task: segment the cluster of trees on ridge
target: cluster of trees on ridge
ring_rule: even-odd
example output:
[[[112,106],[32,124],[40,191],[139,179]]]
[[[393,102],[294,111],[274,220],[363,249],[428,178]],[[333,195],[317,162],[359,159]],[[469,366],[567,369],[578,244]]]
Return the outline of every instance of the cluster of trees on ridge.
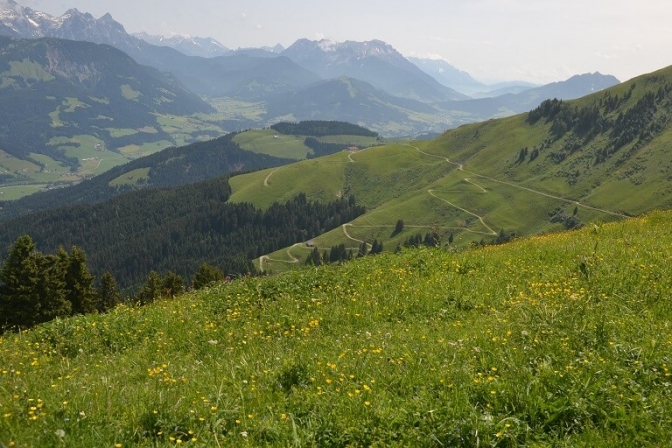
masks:
[[[304,145],[308,147],[313,150],[313,154],[309,153],[308,152],[307,159],[320,157],[332,154],[342,150],[350,146],[356,146],[347,144],[335,143],[321,142],[317,139],[313,137],[307,137],[304,141]]]
[[[86,253],[74,245],[69,253],[61,246],[55,254],[46,255],[38,251],[34,242],[30,236],[22,235],[14,242],[0,270],[0,334],[8,330],[23,329],[61,317],[110,311],[121,302],[121,296],[112,273],[104,272],[97,282],[88,267]],[[151,303],[162,298],[172,298],[182,293],[185,289],[183,278],[173,272],[169,272],[162,277],[155,271],[151,271],[145,283],[134,298],[126,297],[125,302],[140,305]],[[194,276],[191,288],[199,289],[226,278],[222,271],[204,262]]]
[[[383,252],[383,243],[374,238],[373,243],[369,244],[363,241],[355,254],[354,249],[348,249],[344,243],[338,245],[332,246],[330,250],[324,250],[321,254],[316,246],[306,258],[305,265],[315,266],[319,266],[331,263],[340,263],[363,257],[369,255],[374,255]]]
[[[527,122],[533,125],[542,119],[551,124],[550,132],[553,139],[558,140],[572,133],[562,148],[551,155],[551,159],[556,163],[562,162],[567,156],[580,149],[598,135],[605,134],[609,136],[605,146],[598,151],[595,158],[595,163],[602,163],[626,145],[636,142],[629,154],[636,150],[662,132],[669,120],[668,113],[672,112],[672,84],[664,83],[655,91],[646,92],[628,111],[622,111],[615,117],[611,114],[631,98],[637,83],[632,83],[628,91],[621,96],[608,92],[594,104],[583,106],[574,106],[557,99],[545,100],[536,108],[528,113]],[[526,159],[527,153],[521,152],[518,159],[519,164]],[[659,82],[657,77],[649,77],[647,83]],[[539,153],[534,151],[530,155],[530,160],[534,160]]]
[[[379,134],[361,126],[346,122],[334,121],[322,121],[315,120],[313,121],[302,121],[297,123],[287,122],[283,122],[277,123],[271,126],[272,129],[281,134],[288,135],[300,135],[318,137],[341,135],[348,135],[370,137],[378,137]]]

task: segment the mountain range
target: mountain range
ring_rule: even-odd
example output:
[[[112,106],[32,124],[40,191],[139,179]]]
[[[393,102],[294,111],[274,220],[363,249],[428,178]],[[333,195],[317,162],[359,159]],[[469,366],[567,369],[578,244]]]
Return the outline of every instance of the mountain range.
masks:
[[[207,58],[225,55],[231,51],[221,43],[212,38],[193,37],[186,35],[173,35],[169,37],[158,35],[151,35],[142,31],[141,33],[134,33],[133,36],[153,45],[173,48],[188,56],[198,56]]]
[[[490,90],[499,90],[492,94],[519,93],[522,88],[535,86],[517,82],[502,91],[499,86],[488,86],[473,79],[468,73],[460,71],[444,61],[434,61],[405,58],[391,46],[381,41],[356,42],[350,41],[339,43],[326,40],[315,41],[300,39],[287,49],[280,47],[228,51],[225,46],[211,38],[195,38],[184,36],[164,38],[143,33],[131,35],[108,14],[96,19],[89,14],[70,9],[62,16],[56,17],[21,6],[12,0],[0,0],[0,33],[20,38],[55,37],[109,44],[125,52],[142,64],[152,66],[162,71],[173,73],[186,86],[197,94],[211,96],[234,96],[247,85],[268,96],[285,91],[288,85],[293,89],[304,88],[320,79],[331,79],[344,76],[361,80],[389,94],[431,103],[470,99],[460,89],[469,94],[487,96]],[[248,66],[258,66],[260,58],[270,59],[264,63],[263,76],[257,72],[245,77],[247,66],[241,66],[226,56],[241,55],[249,56]],[[564,99],[575,98],[589,93],[590,89],[582,88]],[[295,65],[277,61],[278,54],[290,58]],[[305,70],[312,72],[313,76],[306,76]],[[286,78],[297,80],[288,84]],[[280,74],[281,80],[275,77],[276,72]]]
[[[214,39],[179,36],[163,39],[145,34],[131,35],[108,14],[96,19],[90,14],[71,9],[58,18],[20,5],[12,0],[0,0],[0,34],[11,37],[7,49],[30,48],[21,39],[62,39],[100,44],[88,47],[42,40],[47,47],[70,48],[59,53],[59,64],[93,67],[100,56],[95,52],[111,53],[106,44],[126,53],[130,58],[113,57],[105,67],[107,74],[119,72],[121,80],[129,68],[115,65],[121,62],[142,64],[133,70],[155,70],[142,76],[142,83],[111,83],[112,76],[102,80],[109,84],[92,84],[89,76],[61,77],[55,75],[48,57],[7,50],[2,56],[4,63],[1,97],[10,104],[19,103],[22,98],[30,98],[31,112],[19,105],[17,114],[8,114],[0,133],[0,148],[16,156],[25,157],[32,152],[48,154],[54,159],[76,169],[78,159],[91,156],[62,146],[64,140],[69,145],[76,135],[89,136],[114,151],[129,144],[138,145],[151,141],[168,146],[178,143],[162,126],[156,126],[156,115],[189,115],[216,112],[195,95],[217,104],[217,117],[209,118],[208,134],[185,133],[181,143],[208,135],[215,137],[224,131],[267,126],[279,121],[319,119],[349,121],[366,126],[382,135],[399,136],[438,132],[470,122],[505,116],[529,110],[548,98],[572,99],[618,83],[615,78],[595,73],[575,77],[565,82],[538,87],[517,83],[501,86],[488,86],[444,62],[410,61],[383,41],[345,42],[299,40],[286,49],[281,47],[229,50]],[[118,95],[99,93],[123,90],[122,100],[105,102]],[[143,107],[143,117],[131,120],[138,113],[127,110]],[[33,72],[55,77],[53,81],[34,77]],[[486,98],[472,99],[452,87]],[[67,80],[68,89],[58,87],[55,94],[48,92]],[[166,89],[171,95],[158,95]]]
[[[375,86],[393,95],[428,102],[434,102],[450,100],[463,100],[467,97],[441,84],[405,58],[391,46],[381,41],[356,42],[350,41],[339,43],[327,40],[313,41],[306,39],[300,39],[280,54],[288,57],[298,64],[318,74],[323,78],[331,79],[343,76],[359,79]]]

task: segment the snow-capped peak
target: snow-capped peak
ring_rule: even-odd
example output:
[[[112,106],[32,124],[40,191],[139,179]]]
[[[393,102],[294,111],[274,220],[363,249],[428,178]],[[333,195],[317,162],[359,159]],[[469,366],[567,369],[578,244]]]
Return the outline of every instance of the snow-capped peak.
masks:
[[[134,36],[154,45],[165,46],[174,48],[188,55],[195,56],[210,57],[219,56],[228,53],[229,49],[215,39],[208,37],[204,38],[198,37],[193,37],[187,34],[172,32],[171,30],[170,36],[156,35],[151,35],[145,32],[135,33]]]
[[[45,35],[45,31],[58,27],[60,23],[58,19],[42,12],[32,10],[31,8],[21,6],[12,0],[0,0],[0,23],[1,23],[16,33],[17,37],[41,37]]]

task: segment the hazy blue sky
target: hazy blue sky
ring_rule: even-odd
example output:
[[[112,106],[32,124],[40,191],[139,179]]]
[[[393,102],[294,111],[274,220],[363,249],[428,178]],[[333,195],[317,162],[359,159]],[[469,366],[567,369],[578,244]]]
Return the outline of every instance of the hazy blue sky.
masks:
[[[384,0],[113,0],[16,0],[20,4],[58,16],[73,7],[98,17],[108,12],[130,32],[145,31],[154,34],[176,33],[215,38],[229,48],[274,45],[278,42],[287,47],[301,37],[312,39],[328,38],[335,41],[380,39],[390,44],[406,56],[438,57],[484,81],[519,79],[542,83],[562,80],[574,74],[598,71],[625,80],[672,64],[672,2],[667,0],[418,0],[399,2]]]

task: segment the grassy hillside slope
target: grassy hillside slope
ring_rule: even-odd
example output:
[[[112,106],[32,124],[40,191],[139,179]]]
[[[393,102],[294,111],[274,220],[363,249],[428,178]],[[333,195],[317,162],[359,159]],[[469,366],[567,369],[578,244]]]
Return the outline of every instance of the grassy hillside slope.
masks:
[[[172,446],[178,443],[199,446],[611,446],[660,446],[672,439],[672,417],[669,412],[672,359],[672,280],[670,212],[656,212],[651,215],[560,234],[516,241],[512,244],[454,253],[430,249],[367,257],[341,266],[305,269],[269,278],[238,280],[203,292],[141,308],[119,307],[109,314],[56,321],[19,334],[7,334],[0,338],[0,446]]]
[[[250,201],[260,206],[290,197],[300,191],[314,198],[331,198],[344,194],[354,194],[359,203],[366,205],[370,212],[352,223],[351,229],[334,231],[314,241],[320,249],[327,249],[336,242],[357,247],[362,241],[383,240],[386,249],[391,250],[415,233],[438,232],[444,244],[452,234],[456,245],[493,241],[500,234],[531,235],[568,228],[598,220],[608,221],[672,206],[672,127],[668,118],[672,112],[672,68],[668,68],[575,101],[549,101],[527,114],[464,126],[447,132],[433,141],[386,146],[353,153],[339,153],[331,156],[237,178],[232,183],[232,201]],[[269,255],[273,259],[290,261],[304,254],[296,247],[288,259],[285,251]],[[404,232],[393,235],[392,231],[399,218],[406,224]]]

